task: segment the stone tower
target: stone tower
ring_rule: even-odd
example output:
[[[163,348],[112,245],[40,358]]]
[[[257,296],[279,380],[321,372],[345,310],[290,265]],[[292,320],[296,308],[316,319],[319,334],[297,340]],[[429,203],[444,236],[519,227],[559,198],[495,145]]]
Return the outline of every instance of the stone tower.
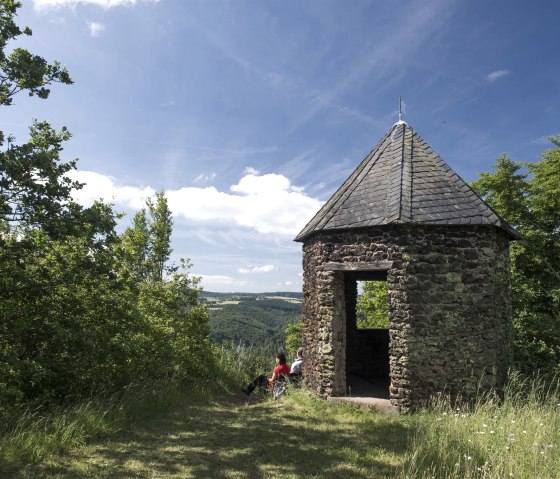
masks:
[[[405,412],[425,405],[430,396],[441,392],[468,397],[480,390],[503,387],[512,355],[512,334],[508,242],[518,236],[517,232],[493,211],[433,150],[407,123],[399,120],[299,234],[295,240],[303,243],[304,293],[304,347],[306,351],[305,380],[308,387],[325,397],[348,395],[352,378],[358,377],[381,385],[393,405]],[[379,280],[387,282],[389,329],[358,330],[356,326],[357,280]]]

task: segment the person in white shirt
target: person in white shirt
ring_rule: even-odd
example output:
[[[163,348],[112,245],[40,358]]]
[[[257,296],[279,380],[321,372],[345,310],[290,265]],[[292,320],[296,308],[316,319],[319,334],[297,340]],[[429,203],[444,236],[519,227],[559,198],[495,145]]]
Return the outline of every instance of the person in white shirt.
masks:
[[[303,351],[304,351],[303,347],[299,347],[297,351],[297,355],[296,359],[292,364],[290,370],[290,375],[300,375],[302,371],[301,370],[304,361],[303,358]]]

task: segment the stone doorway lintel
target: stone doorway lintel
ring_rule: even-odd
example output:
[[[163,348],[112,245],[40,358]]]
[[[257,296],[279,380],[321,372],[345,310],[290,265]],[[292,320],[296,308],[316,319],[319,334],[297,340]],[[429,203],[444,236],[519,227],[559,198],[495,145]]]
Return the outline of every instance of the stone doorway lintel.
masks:
[[[393,261],[377,261],[375,262],[342,263],[330,262],[323,265],[323,271],[344,272],[366,272],[383,271],[387,271],[393,267]]]

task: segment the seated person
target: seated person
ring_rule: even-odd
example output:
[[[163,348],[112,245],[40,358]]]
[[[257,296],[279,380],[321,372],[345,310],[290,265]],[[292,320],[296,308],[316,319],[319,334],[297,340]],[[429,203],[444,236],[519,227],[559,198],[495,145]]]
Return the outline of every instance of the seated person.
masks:
[[[261,375],[255,378],[246,388],[242,388],[242,392],[243,392],[248,396],[252,393],[257,386],[264,388],[272,388],[275,381],[282,380],[282,375],[289,375],[290,369],[286,363],[286,358],[284,352],[279,352],[275,358],[276,362],[276,366],[273,371],[271,377],[269,378],[265,375]]]
[[[303,358],[303,351],[304,351],[303,347],[299,347],[297,351],[297,355],[296,360],[292,363],[289,376],[292,377],[300,377],[302,372]]]

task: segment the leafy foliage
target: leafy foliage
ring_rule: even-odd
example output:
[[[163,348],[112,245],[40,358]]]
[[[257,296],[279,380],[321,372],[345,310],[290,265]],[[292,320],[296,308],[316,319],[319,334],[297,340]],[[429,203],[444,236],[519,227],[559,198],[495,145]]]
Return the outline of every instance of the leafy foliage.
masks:
[[[288,353],[295,357],[297,352],[298,348],[302,346],[303,342],[303,320],[293,323],[287,325],[285,329],[285,335],[286,349]]]
[[[523,237],[512,244],[510,248],[512,275],[512,291],[515,333],[515,356],[517,365],[524,373],[531,373],[536,370],[560,372],[560,136],[549,138],[554,147],[547,151],[534,163],[515,162],[504,155],[498,158],[494,173],[482,173],[472,186],[496,211],[517,228]]]
[[[72,201],[71,190],[82,186],[66,176],[76,165],[76,161],[64,162],[61,158],[64,143],[70,139],[70,134],[65,128],[57,132],[46,122],[37,121],[31,126],[29,141],[17,146],[11,136],[0,156],[0,409],[7,419],[11,407],[31,404],[56,404],[81,397],[119,391],[128,384],[169,380],[184,383],[200,377],[209,377],[216,366],[217,357],[210,340],[208,314],[198,300],[198,280],[188,274],[189,263],[185,261],[179,266],[167,265],[170,253],[171,216],[164,194],[157,194],[135,218],[132,226],[121,236],[114,230],[118,216],[109,205],[97,202],[87,209]],[[22,31],[15,25],[14,16],[20,4],[11,0],[0,3],[0,105],[9,105],[14,94],[23,90],[44,99],[50,94],[46,86],[54,82],[71,83],[68,72],[57,63],[50,65],[43,59],[17,49],[8,57],[3,53],[8,41],[31,30]]]
[[[30,96],[36,95],[43,100],[49,96],[50,90],[46,87],[56,82],[71,84],[72,80],[66,68],[56,61],[51,64],[41,57],[21,48],[16,48],[8,55],[4,52],[8,42],[22,35],[31,36],[32,32],[30,28],[26,27],[22,30],[15,22],[16,10],[22,6],[21,2],[10,0],[3,0],[0,6],[0,105],[11,105],[15,94],[26,90]]]
[[[359,329],[380,328],[389,328],[388,312],[387,285],[387,281],[365,281],[363,284],[363,292],[358,296],[356,306],[357,326]]]

